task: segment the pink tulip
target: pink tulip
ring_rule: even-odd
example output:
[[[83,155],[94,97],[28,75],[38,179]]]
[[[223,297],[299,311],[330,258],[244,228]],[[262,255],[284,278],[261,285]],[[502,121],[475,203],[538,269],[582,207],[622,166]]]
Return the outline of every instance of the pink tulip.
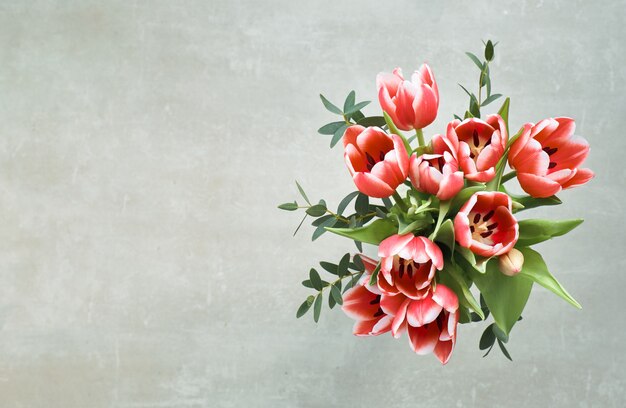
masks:
[[[579,167],[587,157],[589,150],[589,144],[582,137],[574,137],[575,123],[571,118],[560,117],[552,119],[545,119],[535,125],[529,124],[525,125],[524,130],[520,137],[512,144],[508,158],[510,167],[517,171],[517,177],[522,188],[533,197],[549,197],[565,189],[584,184],[594,177],[594,173],[589,169]]]
[[[434,195],[441,200],[448,200],[455,196],[463,187],[464,183],[463,178],[463,173],[459,171],[457,162],[451,153],[446,151],[442,154],[426,154],[418,156],[414,153],[410,160],[409,175],[412,185],[419,191]]]
[[[473,253],[487,258],[507,253],[515,244],[519,236],[519,229],[518,224],[511,212],[512,203],[510,198],[507,194],[499,192],[477,192],[463,205],[454,220],[454,228],[456,241],[462,246],[470,249]]]
[[[474,118],[469,118],[463,121],[455,120],[449,123],[445,137],[439,135],[433,138],[433,148],[437,154],[442,150],[447,150],[454,154],[453,150],[456,149],[456,157],[460,167],[468,180],[480,182],[488,182],[496,176],[495,167],[504,153],[508,137],[505,123],[499,115],[488,115],[485,121]]]
[[[407,331],[412,350],[418,354],[423,355],[433,352],[443,365],[448,362],[456,341],[456,329],[459,317],[458,312],[458,297],[452,290],[442,284],[437,284],[435,288],[423,299],[416,300],[405,297],[401,294],[394,296],[383,296],[384,302],[390,313],[394,315],[391,328],[393,336],[399,338],[402,332]]]
[[[443,255],[439,247],[427,238],[410,234],[403,235],[393,235],[380,242],[378,254],[381,259],[381,266],[377,282],[381,293],[387,295],[394,295],[400,293],[412,299],[420,299],[427,295],[430,289],[430,285],[436,271],[443,269]]]
[[[427,64],[423,64],[411,77],[411,81],[405,80],[400,68],[396,68],[392,74],[386,73],[379,73],[376,79],[379,101],[382,108],[390,117],[396,126],[402,130],[421,129],[432,123],[436,118],[439,101],[439,94],[437,84],[430,68]]]
[[[343,296],[343,303],[342,310],[350,317],[357,320],[353,328],[353,334],[359,336],[375,336],[390,331],[392,318],[381,306],[381,295],[374,293],[369,290],[369,282],[363,284],[359,284],[345,292]]]
[[[373,127],[364,128],[363,126],[353,125],[346,129],[343,137],[345,162],[359,191],[371,197],[382,198],[391,196],[399,185],[405,181],[408,175],[409,159],[402,139],[397,135],[389,135],[380,129]]]

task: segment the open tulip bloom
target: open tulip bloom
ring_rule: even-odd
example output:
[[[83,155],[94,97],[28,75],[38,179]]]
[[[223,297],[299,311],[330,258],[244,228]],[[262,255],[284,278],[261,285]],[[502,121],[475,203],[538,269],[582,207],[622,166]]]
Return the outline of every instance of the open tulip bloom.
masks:
[[[575,133],[574,119],[559,117],[524,123],[515,134],[508,119],[510,100],[506,98],[497,112],[481,117],[481,111],[502,96],[492,92],[489,65],[494,55],[494,43],[487,41],[482,60],[472,53],[467,54],[480,71],[477,95],[463,88],[470,98],[469,107],[462,117],[457,115],[427,143],[422,129],[432,123],[438,115],[439,93],[433,70],[425,63],[406,79],[400,68],[378,75],[375,82],[382,115],[366,116],[362,111],[369,102],[356,102],[354,91],[350,92],[341,109],[320,95],[326,110],[338,115],[338,119],[321,127],[319,133],[332,136],[331,147],[342,141],[345,164],[356,189],[341,200],[335,212],[324,201],[311,202],[300,184],[296,183],[304,202],[286,202],[278,207],[287,211],[305,210],[297,232],[308,217],[313,218],[313,241],[328,231],[354,241],[358,254],[347,253],[337,262],[322,261],[319,268],[311,268],[302,285],[315,291],[297,309],[297,318],[313,309],[314,320],[318,322],[324,302],[331,308],[340,305],[345,314],[354,320],[353,333],[357,336],[375,336],[389,333],[391,338],[406,337],[412,351],[420,355],[432,353],[443,365],[449,361],[457,340],[458,324],[494,320],[486,326],[478,346],[488,354],[496,343],[507,358],[512,359],[506,347],[513,326],[519,321],[534,283],[543,286],[577,308],[581,307],[548,270],[543,257],[531,246],[571,231],[583,220],[518,219],[518,213],[536,207],[562,204],[556,196],[561,190],[583,185],[594,177],[593,171],[581,167],[589,152],[589,144]],[[515,178],[526,195],[512,195],[504,186]],[[317,269],[325,271],[330,278],[323,277]],[[364,251],[363,243],[375,246]],[[354,201],[354,211],[347,210]]]

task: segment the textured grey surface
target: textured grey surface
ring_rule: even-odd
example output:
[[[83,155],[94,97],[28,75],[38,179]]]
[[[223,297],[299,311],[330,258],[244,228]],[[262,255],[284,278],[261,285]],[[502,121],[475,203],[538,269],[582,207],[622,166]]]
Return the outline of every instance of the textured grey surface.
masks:
[[[626,405],[624,211],[624,121],[626,88],[625,1],[555,1],[393,2],[367,1],[209,1],[173,2],[4,1],[0,7],[0,328],[0,407],[316,407],[320,406],[455,407],[621,407]],[[579,312],[543,289],[535,287],[522,321],[513,331],[509,348],[516,362],[510,363],[496,352],[483,360],[476,346],[483,326],[461,326],[457,347],[449,364],[442,368],[433,356],[413,356],[405,339],[351,337],[352,321],[339,312],[325,313],[317,327],[310,318],[295,320],[295,309],[308,293],[299,283],[319,259],[336,259],[353,245],[330,235],[310,244],[310,226],[291,239],[298,215],[276,211],[275,205],[298,196],[292,180],[299,179],[313,198],[323,197],[334,205],[353,187],[338,149],[328,150],[328,138],[316,134],[317,127],[333,118],[321,108],[317,95],[320,91],[337,101],[354,88],[360,98],[375,98],[374,76],[398,65],[409,71],[426,59],[434,69],[441,91],[440,116],[425,134],[441,131],[453,112],[460,112],[467,102],[456,84],[474,81],[475,69],[462,51],[477,51],[487,37],[500,41],[492,73],[495,91],[512,96],[512,125],[565,114],[577,118],[578,132],[593,144],[588,163],[598,174],[590,185],[563,194],[564,206],[534,212],[535,217],[585,217],[587,222],[570,235],[540,246],[552,270],[585,308]],[[374,103],[366,112],[378,112]]]

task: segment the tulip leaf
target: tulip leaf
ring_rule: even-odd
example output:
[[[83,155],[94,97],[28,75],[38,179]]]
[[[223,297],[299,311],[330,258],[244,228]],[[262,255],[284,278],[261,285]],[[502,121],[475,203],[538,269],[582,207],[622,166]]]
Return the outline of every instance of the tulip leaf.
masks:
[[[470,186],[463,189],[452,199],[450,206],[449,213],[452,215],[456,214],[460,209],[469,199],[473,194],[479,191],[483,191],[486,187],[483,185],[478,185],[476,186]]]
[[[472,309],[474,312],[480,316],[481,320],[485,320],[485,316],[479,304],[473,296],[465,279],[461,276],[461,272],[456,265],[451,262],[446,262],[443,269],[438,275],[440,279],[440,282],[447,286],[457,294],[460,304],[466,308]]]
[[[507,97],[498,112],[498,115],[500,115],[506,124],[507,134],[509,134],[509,115],[510,99],[511,98]]]
[[[561,285],[556,279],[548,270],[544,260],[539,253],[530,248],[520,248],[519,250],[524,254],[524,261],[522,269],[518,275],[528,278],[546,288],[562,298],[578,309],[583,308]]]
[[[436,235],[434,237],[434,241],[442,243],[445,245],[453,252],[455,248],[455,239],[453,223],[451,219],[449,219],[443,222],[438,230]]]
[[[497,259],[493,259],[487,263],[486,274],[481,274],[470,269],[469,272],[472,279],[480,291],[496,323],[503,332],[508,335],[520,316],[525,306],[532,289],[533,281],[519,275],[520,274],[510,277],[505,275],[500,272]]]
[[[456,245],[455,248],[455,259],[457,262],[460,260],[466,264],[468,264],[471,268],[480,273],[483,274],[486,272],[486,265],[487,259],[479,256],[477,257],[470,249]]]
[[[558,220],[530,219],[519,221],[519,238],[516,245],[524,247],[536,244],[558,236],[564,235],[572,230],[582,223],[584,219]]]
[[[478,68],[482,71],[483,67],[483,63],[482,62],[477,56],[470,52],[466,52],[465,54],[473,61]]]
[[[381,241],[397,232],[397,228],[391,221],[387,220],[379,219],[364,227],[352,228],[327,228],[327,230],[336,234],[358,241],[375,245],[378,245]]]
[[[307,298],[300,306],[297,311],[296,316],[298,318],[302,317],[309,310],[315,299],[313,295],[311,295],[307,297]]]
[[[354,106],[355,102],[355,92],[353,89],[348,95],[344,103],[344,112],[348,112],[351,107]]]
[[[322,305],[323,297],[323,292],[321,292],[315,297],[314,306],[314,321],[317,323],[319,320]]]
[[[298,209],[298,206],[296,202],[295,201],[292,203],[285,203],[278,206],[279,209],[290,211],[294,211]]]
[[[320,98],[326,109],[331,112],[339,115],[343,115],[343,112],[338,107],[333,104],[326,98],[321,94],[320,93]]]
[[[344,124],[336,130],[330,143],[330,148],[333,148],[342,138],[345,132],[345,131],[349,126],[348,124]]]
[[[380,116],[374,116],[370,117],[366,117],[360,120],[358,120],[357,124],[365,127],[374,126],[381,127],[385,125],[386,123],[384,117]]]
[[[380,272],[381,264],[381,262],[379,261],[376,266],[370,277],[369,284],[371,286],[376,285],[379,272]]]
[[[318,133],[326,135],[332,135],[341,127],[346,124],[345,121],[338,121],[336,122],[332,122],[327,124],[323,126],[318,129]]]

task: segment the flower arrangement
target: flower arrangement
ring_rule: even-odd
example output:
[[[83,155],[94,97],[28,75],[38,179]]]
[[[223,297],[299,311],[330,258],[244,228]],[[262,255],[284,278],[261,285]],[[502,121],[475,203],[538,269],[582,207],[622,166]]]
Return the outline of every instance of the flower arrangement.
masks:
[[[313,319],[318,322],[325,298],[331,309],[338,304],[355,322],[352,332],[358,336],[375,336],[390,332],[395,339],[406,333],[411,349],[419,355],[433,353],[444,365],[448,362],[456,342],[458,324],[485,321],[491,315],[493,319],[480,337],[479,348],[488,354],[496,343],[507,358],[511,359],[505,344],[514,325],[520,320],[534,283],[545,287],[577,308],[581,307],[548,270],[543,258],[531,246],[571,231],[583,220],[517,219],[516,213],[537,207],[562,204],[556,194],[562,190],[584,184],[594,176],[591,170],[580,167],[589,152],[588,142],[574,135],[574,119],[563,117],[545,119],[536,123],[526,123],[510,137],[509,111],[510,99],[506,98],[497,113],[481,116],[483,109],[503,96],[491,91],[490,67],[496,46],[489,40],[485,45],[484,60],[471,53],[466,53],[480,71],[477,96],[461,85],[471,100],[463,118],[455,115],[442,134],[435,134],[427,145],[422,130],[434,121],[438,113],[439,93],[434,74],[425,63],[407,79],[398,67],[391,73],[380,73],[375,80],[383,116],[365,116],[362,110],[369,102],[356,103],[354,91],[349,92],[342,110],[320,94],[324,107],[340,119],[320,127],[319,133],[332,136],[331,148],[342,140],[345,162],[357,190],[345,196],[334,213],[323,199],[313,205],[298,182],[297,186],[306,204],[302,205],[295,201],[282,204],[278,208],[289,211],[304,210],[305,214],[296,232],[308,217],[314,218],[313,241],[328,231],[353,240],[359,252],[356,256],[347,253],[336,263],[321,261],[320,267],[334,277],[326,281],[314,267],[302,284],[315,291],[297,309],[297,318],[313,307]],[[515,195],[505,188],[505,183],[516,178],[526,195]],[[363,255],[363,243],[377,246],[377,258]],[[345,212],[354,200],[354,212]],[[414,135],[408,138],[405,131],[413,131]]]

